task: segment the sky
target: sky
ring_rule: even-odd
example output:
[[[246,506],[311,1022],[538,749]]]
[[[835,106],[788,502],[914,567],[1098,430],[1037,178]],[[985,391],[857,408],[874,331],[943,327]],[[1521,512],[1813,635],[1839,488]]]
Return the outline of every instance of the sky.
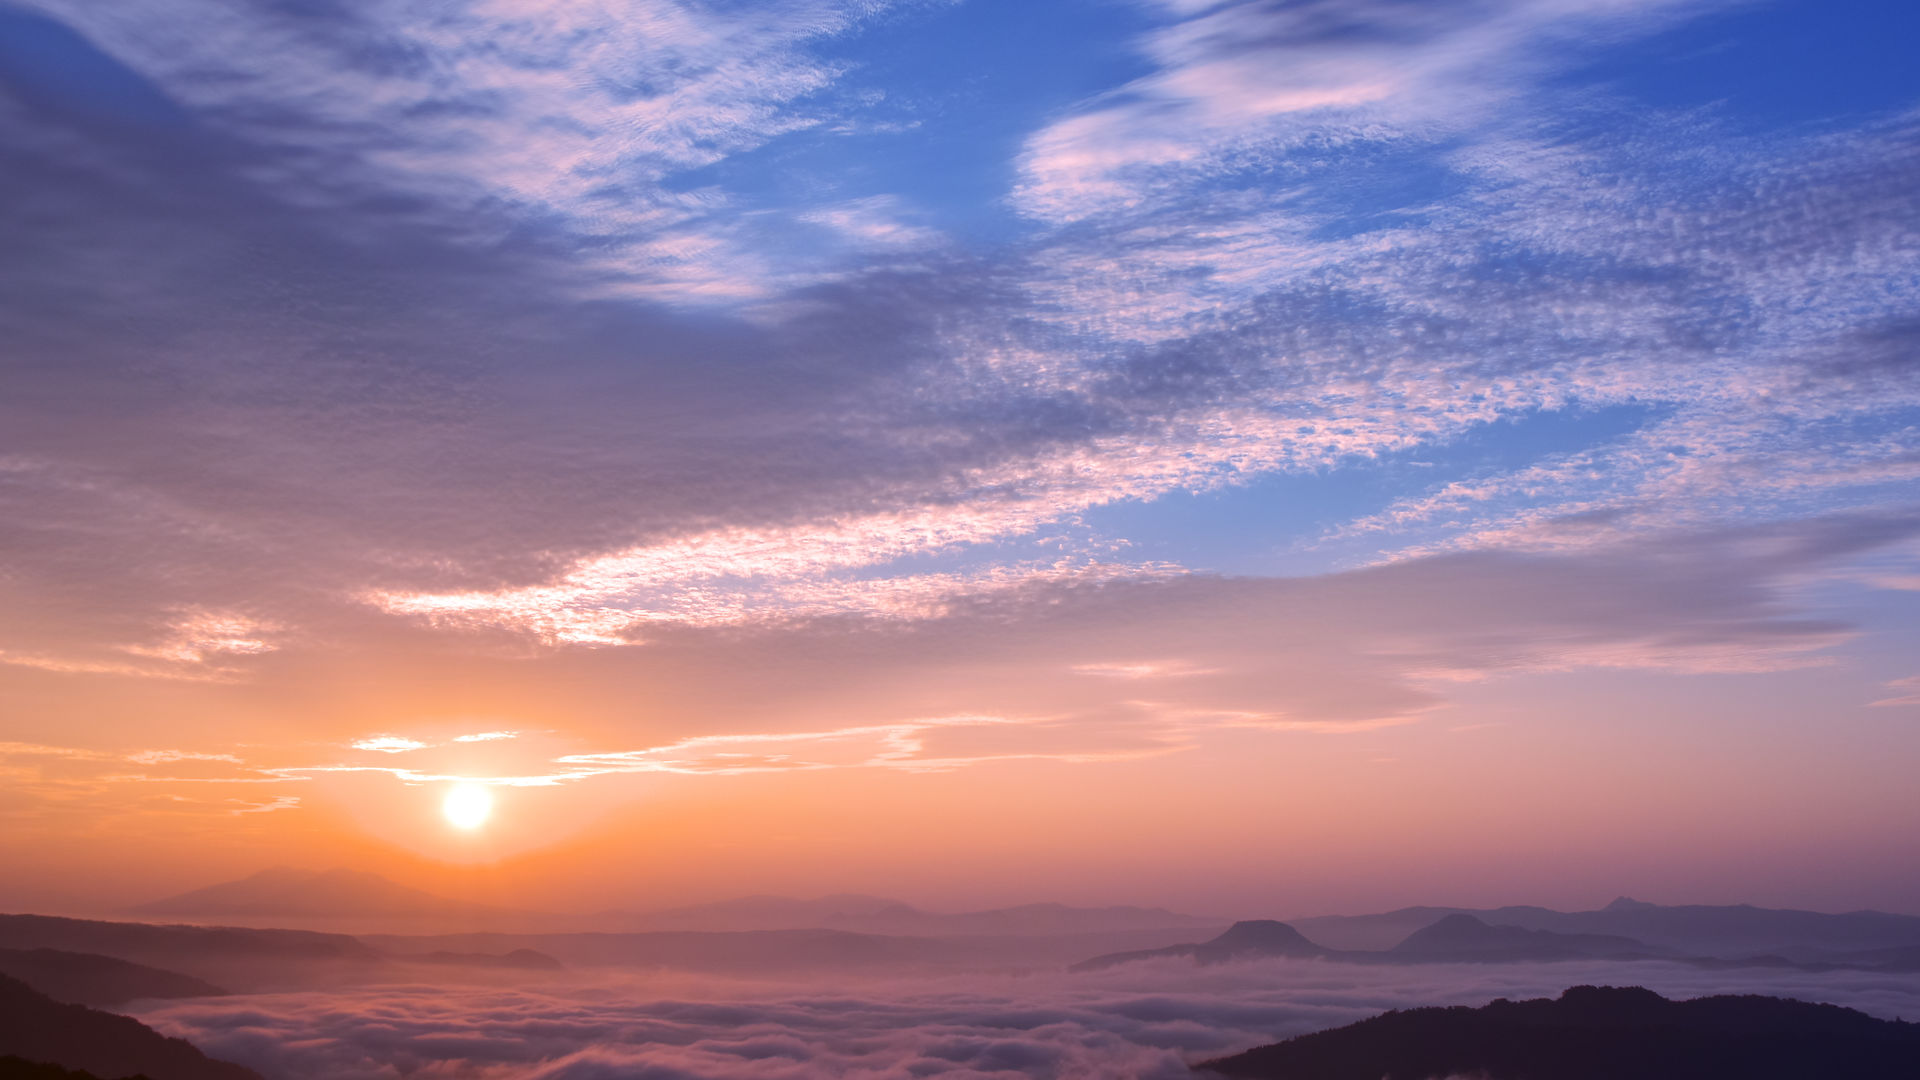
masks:
[[[1415,904],[1707,902],[1920,912],[1920,161],[1920,12],[1907,3],[1779,0],[1061,0],[669,2],[665,0],[45,0],[0,3],[0,852],[0,907],[99,912],[275,865],[360,867],[457,896],[548,910],[654,907],[748,893],[871,892],[947,910],[1046,900],[1282,916]],[[454,828],[441,802],[462,783],[491,798],[484,825]]]

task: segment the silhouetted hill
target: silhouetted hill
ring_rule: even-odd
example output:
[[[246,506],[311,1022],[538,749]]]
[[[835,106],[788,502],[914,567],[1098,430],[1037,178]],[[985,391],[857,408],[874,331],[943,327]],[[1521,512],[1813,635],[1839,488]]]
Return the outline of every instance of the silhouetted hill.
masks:
[[[204,917],[262,916],[267,917],[351,919],[397,918],[508,917],[515,914],[506,910],[444,898],[393,882],[374,873],[342,869],[311,871],[275,867],[236,881],[221,883],[130,908],[133,914]]]
[[[17,980],[0,976],[0,1053],[35,1062],[46,1062],[104,1077],[126,1077],[139,1073],[153,1080],[262,1080],[257,1074],[241,1066],[209,1058],[185,1040],[164,1036],[128,1017],[53,1000]]]
[[[1557,917],[1563,913],[1536,907],[1508,907],[1496,909],[1471,909],[1452,907],[1416,906],[1383,913],[1360,915],[1326,915],[1292,919],[1290,923],[1309,936],[1333,949],[1353,951],[1387,951],[1412,934],[1450,915],[1469,914],[1495,925],[1519,925],[1540,929],[1540,919]]]
[[[1646,989],[1583,986],[1569,989],[1558,1000],[1495,1001],[1484,1007],[1424,1008],[1391,1012],[1345,1027],[1298,1037],[1199,1066],[1227,1076],[1271,1080],[1368,1080],[1460,1076],[1500,1080],[1804,1080],[1816,1077],[1852,1080],[1920,1076],[1920,1025],[1880,1020],[1850,1009],[1761,996],[1724,996],[1672,1002]]]
[[[1364,916],[1319,916],[1291,921],[1313,939],[1338,949],[1387,949],[1416,931],[1452,914],[1469,914],[1488,924],[1562,933],[1620,936],[1680,955],[1736,960],[1771,955],[1802,962],[1845,962],[1846,954],[1920,946],[1920,917],[1869,911],[1836,914],[1736,905],[1661,906],[1622,897],[1599,911],[1563,912],[1532,906],[1515,906],[1492,909],[1418,907]]]
[[[0,948],[54,948],[128,958],[146,954],[190,953],[209,956],[266,956],[307,959],[375,959],[378,955],[356,938],[346,935],[307,931],[101,921],[29,914],[0,914]]]
[[[224,995],[226,991],[210,983],[184,974],[101,955],[42,948],[25,950],[0,949],[0,975],[9,976],[58,1001],[75,1004],[102,1006],[146,998],[157,999]]]
[[[1566,914],[1539,928],[1568,932],[1616,934],[1693,954],[1732,958],[1771,952],[1797,960],[1824,960],[1842,952],[1920,946],[1920,917],[1865,911],[1836,914],[1738,905],[1724,906],[1661,906],[1621,898],[1601,910]],[[1521,920],[1493,920],[1528,926]]]
[[[364,969],[381,961],[380,955],[352,936],[305,931],[111,922],[36,915],[0,915],[0,948],[23,949],[47,948],[108,956],[178,972],[241,991],[265,987],[306,984],[325,972]]]
[[[82,1071],[70,1070],[48,1063],[32,1062],[13,1056],[0,1056],[0,1080],[100,1080],[92,1074]],[[127,1077],[116,1080],[151,1080],[145,1077]]]
[[[1474,962],[1537,961],[1582,958],[1626,959],[1658,955],[1660,951],[1632,939],[1613,935],[1569,934],[1511,926],[1492,926],[1468,914],[1453,914],[1415,932],[1388,953],[1394,960]]]
[[[1132,962],[1163,958],[1186,957],[1203,964],[1258,957],[1323,957],[1329,955],[1328,951],[1310,941],[1289,925],[1271,920],[1251,920],[1234,923],[1227,931],[1210,941],[1101,955],[1072,965],[1071,971],[1092,971]]]

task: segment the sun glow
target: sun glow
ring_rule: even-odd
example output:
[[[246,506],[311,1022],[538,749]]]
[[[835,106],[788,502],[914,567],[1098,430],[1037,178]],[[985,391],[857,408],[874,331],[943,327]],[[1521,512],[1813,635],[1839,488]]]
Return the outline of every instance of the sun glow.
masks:
[[[492,809],[492,796],[484,786],[463,782],[453,787],[445,797],[442,807],[443,813],[450,824],[459,829],[468,830],[476,829],[487,821]]]

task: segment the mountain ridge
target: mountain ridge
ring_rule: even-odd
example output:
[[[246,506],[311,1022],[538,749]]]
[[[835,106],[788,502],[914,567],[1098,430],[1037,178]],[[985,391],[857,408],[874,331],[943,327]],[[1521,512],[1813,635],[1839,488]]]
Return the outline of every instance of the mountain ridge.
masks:
[[[59,1002],[17,980],[0,975],[0,1054],[80,1070],[102,1077],[129,1077],[138,1074],[153,1080],[264,1080],[258,1074],[240,1065],[211,1058],[185,1040],[166,1036],[130,1018],[80,1005]]]
[[[1450,915],[1470,915],[1490,925],[1573,934],[1609,935],[1630,938],[1655,949],[1686,955],[1736,957],[1774,954],[1800,963],[1834,960],[1848,953],[1920,946],[1920,916],[1865,910],[1837,913],[1759,907],[1754,905],[1658,905],[1621,896],[1601,909],[1568,913],[1531,905],[1479,908],[1417,906],[1369,915],[1328,915],[1289,919],[1290,923],[1316,941],[1338,950],[1371,951],[1390,949],[1416,931]]]
[[[857,893],[838,893],[812,898],[759,894],[655,910],[608,909],[588,914],[562,914],[499,907],[446,898],[369,872],[338,868],[322,871],[298,870],[282,866],[129,907],[125,913],[141,917],[279,919],[359,932],[378,920],[459,920],[467,929],[500,932],[712,932],[817,929],[900,936],[1030,935],[1224,927],[1231,920],[1130,905],[1082,907],[1046,901],[956,913],[930,911],[893,898]]]
[[[1432,1007],[1391,1011],[1350,1025],[1304,1035],[1197,1065],[1196,1070],[1241,1080],[1378,1080],[1382,1077],[1472,1076],[1492,1080],[1710,1080],[1803,1080],[1812,1076],[1857,1077],[1920,1075],[1920,1024],[1877,1019],[1852,1009],[1759,995],[1717,996],[1675,1002],[1644,988],[1577,986],[1555,999],[1495,1000],[1482,1007]]]
[[[268,916],[360,918],[373,917],[440,917],[466,915],[502,917],[520,914],[507,909],[447,898],[395,882],[378,874],[340,867],[315,872],[277,865],[240,879],[215,884],[139,904],[127,909],[129,914],[169,916]]]
[[[92,1006],[108,1006],[141,999],[160,999],[227,995],[228,990],[192,976],[100,954],[75,952],[46,948],[27,949],[0,949],[0,975],[11,977],[60,1002]]]
[[[1458,913],[1445,917],[1414,933],[1388,951],[1387,956],[1428,961],[1462,960],[1472,962],[1590,958],[1631,959],[1659,956],[1665,953],[1634,939],[1616,935],[1571,934],[1506,925],[1491,925],[1472,915]]]

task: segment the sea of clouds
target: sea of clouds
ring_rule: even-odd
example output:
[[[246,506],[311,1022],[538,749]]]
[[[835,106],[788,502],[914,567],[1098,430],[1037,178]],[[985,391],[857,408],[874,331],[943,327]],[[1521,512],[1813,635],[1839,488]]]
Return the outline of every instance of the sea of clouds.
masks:
[[[629,1080],[877,1078],[1126,1078],[1168,1080],[1191,1075],[1189,1064],[1305,1032],[1343,1024],[1392,1008],[1424,1004],[1483,1004],[1492,998],[1554,996],[1571,984],[1643,985],[1676,997],[1754,992],[1848,1005],[1882,1017],[1920,1017],[1920,976],[1858,972],[1712,971],[1668,963],[1364,966],[1315,961],[1261,961],[1200,968],[1180,960],[1137,964],[1106,973],[981,974],[763,982],[651,973],[579,974],[516,986],[401,985],[198,1000],[150,1006],[138,1018],[213,1055],[249,1065],[273,1080],[336,1080],[401,1077],[435,1080]]]

